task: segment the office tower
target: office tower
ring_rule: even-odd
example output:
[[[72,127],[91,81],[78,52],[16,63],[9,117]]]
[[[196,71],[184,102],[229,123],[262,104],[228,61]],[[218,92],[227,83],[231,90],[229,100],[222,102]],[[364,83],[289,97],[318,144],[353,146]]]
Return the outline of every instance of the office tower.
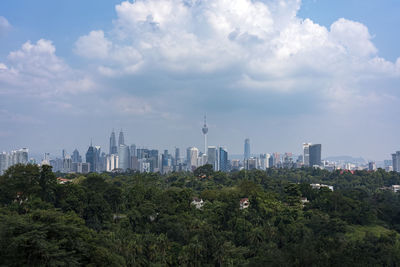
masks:
[[[78,150],[76,149],[75,149],[72,154],[72,162],[77,163],[81,163],[82,161],[82,157],[80,155]]]
[[[65,158],[67,154],[65,149],[63,149],[62,152],[62,159],[66,159]]]
[[[175,148],[175,165],[178,165],[180,161],[180,150],[179,148]]]
[[[201,159],[200,161],[200,165],[198,166],[202,166],[206,164],[207,164],[208,160],[208,155],[204,153],[203,153],[200,158]]]
[[[0,155],[0,175],[2,175],[3,174],[6,169],[7,171],[8,165],[8,154],[6,152],[2,152]]]
[[[265,154],[260,154],[260,158],[259,158],[260,160],[259,169],[263,170],[267,170],[266,169],[268,165],[267,159],[267,155]]]
[[[198,158],[199,152],[197,148],[195,147],[191,147],[189,150],[189,162],[188,166],[189,166],[191,170],[193,170],[198,167]]]
[[[257,167],[257,159],[253,157],[248,158],[245,162],[246,164],[245,163],[245,168],[248,170],[256,169]]]
[[[273,165],[270,164],[270,162],[272,159],[271,155],[267,153],[266,156],[265,160],[266,162],[266,168],[271,168]]]
[[[240,160],[236,159],[233,159],[231,160],[232,170],[239,170],[240,168]]]
[[[186,163],[189,168],[190,168],[190,151],[192,148],[193,147],[188,147],[186,150]]]
[[[129,147],[123,144],[121,144],[120,143],[118,152],[119,160],[119,169],[125,171],[128,169],[130,169],[130,152]]]
[[[268,161],[268,168],[270,168],[274,167],[274,156],[272,155],[270,155]]]
[[[321,166],[321,144],[317,144],[313,145],[310,145],[309,148],[309,165],[310,167],[317,166]]]
[[[208,149],[208,157],[207,162],[213,166],[214,171],[218,170],[217,169],[217,148],[214,146],[209,146]]]
[[[65,154],[63,160],[62,158],[63,162],[63,166],[62,171],[64,173],[68,173],[72,171],[72,161],[71,156]]]
[[[122,129],[121,130],[119,134],[118,147],[119,149],[120,145],[124,145],[125,144],[124,139],[124,135]]]
[[[222,147],[219,147],[219,160],[218,158],[219,166],[219,171],[222,171],[227,172],[228,170],[228,153],[226,149]]]
[[[95,165],[96,163],[95,170],[96,172],[100,172],[104,169],[103,166],[104,165],[101,159],[101,147],[99,146],[95,146]]]
[[[113,130],[110,137],[109,154],[117,154],[118,152],[118,148],[116,144],[116,139],[114,130]]]
[[[204,116],[204,124],[202,130],[202,132],[204,136],[204,154],[208,153],[207,152],[207,138],[208,128],[206,122],[206,116]]]
[[[89,168],[88,172],[96,172],[96,151],[95,147],[92,146],[92,142],[89,147],[87,152],[86,153],[86,163],[87,163],[91,164],[87,166],[89,166]]]
[[[281,153],[275,152],[273,154],[273,166],[276,167],[280,167],[281,163],[281,159],[280,154]]]
[[[369,162],[368,165],[368,170],[371,171],[376,171],[377,170],[376,163],[374,162]]]
[[[244,160],[246,160],[250,158],[250,139],[248,138],[246,138],[244,144]]]
[[[400,151],[395,152],[397,153],[392,154],[392,158],[393,170],[395,172],[400,172]]]
[[[309,167],[310,165],[310,156],[309,149],[311,145],[311,143],[303,143],[303,164],[305,167]]]
[[[132,157],[136,157],[137,156],[136,145],[134,144],[133,143],[130,147],[130,156]]]
[[[152,172],[157,172],[161,170],[160,166],[159,151],[155,149],[149,150],[145,149],[147,150],[144,150],[145,157],[149,163],[151,173]]]
[[[111,155],[107,155],[106,160],[106,170],[107,172],[111,172],[119,168],[119,159],[118,155],[114,154],[109,154]]]

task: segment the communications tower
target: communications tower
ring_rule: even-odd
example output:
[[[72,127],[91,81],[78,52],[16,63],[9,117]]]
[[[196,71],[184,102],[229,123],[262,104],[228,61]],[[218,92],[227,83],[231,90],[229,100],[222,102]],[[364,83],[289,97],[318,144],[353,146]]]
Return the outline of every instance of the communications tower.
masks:
[[[204,117],[204,125],[202,129],[202,132],[204,136],[204,146],[205,144],[204,150],[204,154],[207,154],[207,138],[208,128],[206,122],[206,114]]]

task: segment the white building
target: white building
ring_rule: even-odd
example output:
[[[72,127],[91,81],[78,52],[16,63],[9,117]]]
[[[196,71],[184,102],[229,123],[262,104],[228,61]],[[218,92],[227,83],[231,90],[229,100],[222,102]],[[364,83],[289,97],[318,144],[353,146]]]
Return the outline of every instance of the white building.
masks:
[[[114,154],[110,154],[112,155],[108,155],[106,159],[106,171],[109,172],[113,171],[114,170],[119,168],[119,159],[118,155]]]

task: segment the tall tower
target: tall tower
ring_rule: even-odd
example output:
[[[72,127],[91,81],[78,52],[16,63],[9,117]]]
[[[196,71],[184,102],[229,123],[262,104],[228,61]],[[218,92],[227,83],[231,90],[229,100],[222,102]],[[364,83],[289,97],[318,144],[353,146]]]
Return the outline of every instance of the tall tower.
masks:
[[[124,142],[124,135],[122,129],[121,130],[119,134],[118,148],[120,145],[122,145],[126,144]]]
[[[118,151],[116,143],[116,139],[114,130],[113,130],[110,137],[110,148],[109,152],[110,156],[112,154],[117,154]]]
[[[202,129],[202,132],[204,136],[204,154],[207,154],[207,138],[208,128],[206,122],[206,114],[204,117],[204,125]]]
[[[246,138],[244,144],[244,160],[246,160],[250,158],[250,139],[248,138]]]

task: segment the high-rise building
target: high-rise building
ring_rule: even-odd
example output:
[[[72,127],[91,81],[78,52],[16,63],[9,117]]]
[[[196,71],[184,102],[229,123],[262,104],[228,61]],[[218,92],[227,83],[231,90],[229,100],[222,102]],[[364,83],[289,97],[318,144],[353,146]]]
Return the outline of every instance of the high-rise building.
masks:
[[[86,153],[86,163],[87,163],[91,164],[87,166],[89,166],[89,172],[96,172],[97,160],[97,154],[96,149],[97,148],[93,147],[92,142],[89,147],[87,152]]]
[[[188,166],[190,166],[190,169],[193,170],[198,167],[198,162],[199,150],[195,147],[191,147],[189,151],[189,158],[190,158]]]
[[[368,163],[368,170],[371,171],[376,171],[377,169],[376,163],[372,161]]]
[[[116,144],[116,138],[114,130],[113,130],[110,137],[109,153],[110,155],[113,154],[117,154],[118,152],[118,148]]]
[[[132,158],[133,156],[136,157],[137,156],[136,145],[134,144],[133,143],[130,147],[130,154]]]
[[[207,162],[212,165],[215,171],[217,170],[217,148],[214,146],[209,146],[208,149],[208,157]]]
[[[76,149],[75,149],[72,154],[72,162],[77,163],[81,163],[82,161],[82,157],[80,155],[78,150]]]
[[[64,155],[63,163],[63,167],[62,172],[64,173],[68,173],[72,171],[72,160],[71,156],[67,155]]]
[[[274,152],[273,155],[273,166],[278,167],[278,168],[281,167],[281,158],[280,153],[276,152]]]
[[[309,165],[310,167],[317,166],[321,166],[321,144],[315,144],[309,146]]]
[[[121,169],[124,171],[126,171],[128,169],[130,169],[130,151],[129,147],[123,144],[121,144],[120,146],[119,144],[119,149],[118,153],[119,159],[119,169]]]
[[[108,155],[106,159],[106,171],[109,172],[113,171],[114,170],[119,168],[119,159],[118,155],[114,154],[110,154],[112,155]]]
[[[309,167],[310,165],[310,155],[309,148],[311,145],[311,143],[303,143],[303,164],[305,167]]]
[[[6,152],[2,152],[0,155],[0,175],[2,175],[3,174],[5,170],[7,170],[9,164],[8,163],[8,154]]]
[[[246,138],[244,144],[244,160],[246,160],[250,158],[250,139],[248,138]]]
[[[268,166],[267,154],[260,154],[260,158],[259,158],[260,160],[259,169],[263,170],[267,170],[265,169],[269,167]]]
[[[122,129],[121,130],[119,134],[118,147],[119,149],[120,145],[125,145],[124,139],[124,135]]]
[[[397,153],[392,154],[392,159],[393,171],[396,172],[400,172],[400,151],[395,152]]]
[[[219,171],[222,171],[227,172],[229,170],[228,161],[228,153],[226,149],[222,147],[219,147],[219,160],[218,158]]]
[[[175,165],[178,165],[180,162],[180,149],[176,147],[175,150]]]
[[[204,154],[208,153],[207,152],[207,137],[208,129],[206,121],[206,116],[204,116],[204,124],[202,130],[202,132],[204,136]]]

